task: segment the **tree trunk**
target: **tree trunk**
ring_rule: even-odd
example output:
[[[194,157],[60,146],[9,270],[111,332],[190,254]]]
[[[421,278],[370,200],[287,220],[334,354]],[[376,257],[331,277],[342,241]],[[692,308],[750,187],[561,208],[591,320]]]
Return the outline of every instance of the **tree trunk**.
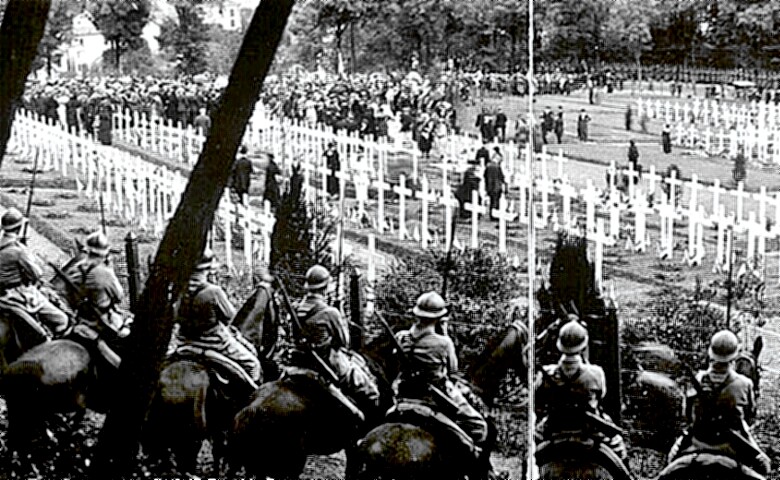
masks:
[[[33,62],[37,54],[38,45],[43,35],[51,3],[51,0],[10,0],[6,6],[0,31],[0,90],[0,169],[6,150],[17,105],[24,91],[25,83]]]
[[[173,322],[171,304],[185,288],[197,262],[203,252],[216,209],[225,187],[240,143],[295,0],[260,2],[249,25],[227,86],[213,116],[213,124],[200,157],[191,174],[187,188],[158,248],[154,263],[139,302],[132,333],[128,339],[129,344],[119,372],[121,380],[101,433],[90,474],[93,479],[104,479],[130,477],[135,463],[143,425],[158,382],[160,368],[170,339]]]

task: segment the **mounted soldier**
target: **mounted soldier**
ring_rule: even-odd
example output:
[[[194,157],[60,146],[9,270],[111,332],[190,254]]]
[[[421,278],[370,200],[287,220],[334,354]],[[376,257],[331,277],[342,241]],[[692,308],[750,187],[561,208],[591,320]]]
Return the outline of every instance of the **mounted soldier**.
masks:
[[[346,394],[354,399],[358,407],[366,413],[374,413],[379,404],[380,396],[376,379],[361,356],[350,349],[350,339],[349,328],[340,311],[326,303],[326,294],[332,278],[329,272],[322,265],[315,265],[308,270],[305,281],[306,295],[295,307],[296,313],[301,325],[300,329],[293,327],[293,334],[298,352],[296,363],[300,366],[317,371],[317,367],[303,353],[305,349],[310,348],[322,357],[338,378],[340,387],[344,388]]]
[[[676,442],[669,454],[670,462],[682,454],[703,450],[717,450],[748,465],[759,473],[767,475],[771,467],[769,458],[761,449],[752,434],[748,424],[752,423],[755,413],[755,401],[753,381],[734,370],[734,360],[739,356],[739,342],[735,334],[727,330],[722,330],[713,335],[708,352],[710,360],[708,369],[700,371],[695,376],[699,386],[696,390],[696,394],[688,404],[693,406],[688,413],[692,422],[692,428]]]
[[[3,214],[1,222],[3,234],[0,240],[0,309],[21,308],[40,324],[46,328],[54,337],[61,337],[69,331],[69,320],[67,315],[53,304],[39,289],[39,285],[42,279],[42,270],[31,251],[20,241],[19,234],[26,220],[20,211],[15,208],[10,208]]]
[[[544,366],[536,382],[536,402],[546,410],[547,415],[537,426],[537,434],[543,439],[548,439],[563,433],[582,431],[589,422],[596,422],[596,429],[604,424],[617,428],[607,413],[602,411],[600,404],[606,394],[606,381],[603,369],[596,365],[588,363],[585,352],[588,346],[589,339],[587,329],[576,320],[571,320],[561,328],[556,345],[557,349],[562,355],[557,364]],[[615,435],[608,438],[607,445],[624,460],[627,458],[626,448],[621,435]],[[575,417],[573,413],[581,413],[581,417]]]
[[[206,249],[190,279],[187,290],[183,295],[178,306],[177,322],[179,326],[178,332],[172,341],[169,353],[198,356],[202,355],[222,367],[234,378],[240,380],[253,390],[257,388],[257,383],[261,378],[261,367],[255,347],[230,325],[237,312],[221,287],[210,282],[208,276],[214,266],[214,256],[212,250]]]
[[[458,360],[453,341],[447,334],[446,324],[448,313],[444,299],[436,292],[431,291],[420,296],[413,310],[416,320],[415,324],[409,329],[398,332],[396,336],[407,360],[394,387],[400,397],[425,400],[443,408],[458,409],[454,412],[447,412],[448,416],[467,434],[478,448],[477,453],[483,452],[487,453],[479,456],[480,468],[492,472],[489,455],[490,445],[485,445],[488,439],[488,422],[468,401],[461,390],[449,377],[458,371]],[[445,393],[449,400],[449,405],[439,405],[439,401],[444,400],[433,397],[431,387],[435,387],[440,391]],[[437,325],[441,333],[437,334]]]
[[[84,339],[95,342],[96,347],[106,361],[115,368],[119,368],[120,356],[116,351],[118,342],[129,334],[128,313],[120,308],[125,294],[123,288],[112,268],[107,263],[109,244],[106,235],[98,231],[89,235],[86,241],[87,257],[74,265],[67,273],[76,291],[69,291],[67,297],[77,317],[77,324],[74,328],[74,333]]]

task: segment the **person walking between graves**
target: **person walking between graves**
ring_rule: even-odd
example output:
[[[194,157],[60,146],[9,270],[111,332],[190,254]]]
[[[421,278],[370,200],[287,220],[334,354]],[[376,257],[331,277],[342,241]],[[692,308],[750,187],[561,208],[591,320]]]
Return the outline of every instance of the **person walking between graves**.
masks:
[[[639,152],[634,140],[632,139],[629,146],[628,153],[628,158],[629,168],[633,168],[634,171],[637,172],[639,171]]]
[[[300,322],[300,329],[293,325],[293,336],[296,346],[296,362],[299,366],[317,371],[319,367],[302,352],[306,349],[312,349],[329,365],[339,379],[339,387],[343,388],[346,394],[356,401],[357,406],[367,414],[377,414],[376,409],[379,405],[379,392],[376,378],[369,370],[364,359],[350,348],[350,337],[348,325],[339,310],[327,304],[326,296],[332,277],[326,268],[316,264],[307,271],[305,279],[306,294],[302,301],[295,306],[297,316]]]
[[[625,116],[625,125],[626,131],[630,131],[632,127],[632,110],[630,104],[627,108]]]
[[[203,136],[208,137],[211,126],[211,121],[210,117],[206,114],[206,108],[202,107],[199,109],[199,113],[194,120],[193,124],[195,128],[200,130]]]
[[[672,149],[671,144],[671,132],[669,124],[665,124],[662,133],[662,143],[663,153],[667,154],[671,153]]]
[[[588,142],[588,124],[591,120],[589,115],[586,113],[585,109],[581,109],[580,114],[578,118],[578,124],[577,128],[578,132],[578,137],[580,141],[584,142]]]
[[[557,433],[583,428],[589,421],[586,417],[586,413],[592,413],[606,424],[615,425],[609,415],[602,410],[601,403],[606,394],[606,381],[603,369],[599,366],[588,363],[584,355],[587,348],[589,339],[587,330],[577,319],[572,319],[560,329],[556,346],[561,355],[558,363],[544,366],[536,381],[536,402],[547,414],[537,426],[537,434],[543,439],[553,438]],[[627,450],[620,434],[608,439],[607,445],[623,459],[627,459]]]
[[[261,366],[254,346],[246,339],[231,324],[236,312],[235,308],[221,287],[210,282],[208,277],[214,267],[214,253],[208,248],[203,254],[190,278],[187,289],[178,303],[177,314],[178,332],[173,345],[168,351],[203,353],[203,349],[218,353],[209,357],[225,368],[234,378],[246,384],[247,388],[238,391],[254,390],[261,375]]]
[[[549,106],[545,108],[545,109],[542,115],[542,139],[544,144],[548,144],[547,137],[548,133],[552,132],[554,128],[554,122],[553,113]]]
[[[489,142],[483,141],[483,143],[476,153],[475,160],[481,165],[486,164],[490,159],[490,153],[487,147],[488,143]]]
[[[560,105],[556,117],[554,121],[554,130],[557,140],[558,144],[562,143],[562,139],[564,131],[564,119],[563,115],[564,115],[563,107]]]
[[[507,117],[502,111],[501,107],[498,107],[496,112],[495,123],[495,128],[500,142],[506,142],[506,133]]]
[[[478,175],[477,177],[476,169],[479,165],[478,160],[469,161],[470,166],[463,175],[463,180],[456,190],[454,195],[459,204],[459,216],[461,219],[468,218],[468,213],[464,207],[465,203],[470,203],[472,200],[472,191],[478,191],[480,186],[480,181]]]
[[[244,204],[245,195],[248,196],[251,180],[251,175],[253,171],[252,163],[247,157],[248,150],[246,146],[242,145],[239,150],[239,156],[235,161],[231,172],[230,183],[233,193],[238,197],[237,202]],[[268,189],[268,172],[273,162],[269,154],[269,165],[266,172],[266,192]],[[278,198],[278,185],[276,188],[276,198]],[[267,197],[271,202],[274,207],[274,201]],[[276,204],[278,206],[278,199]]]
[[[17,208],[9,208],[3,215],[0,221],[3,233],[0,243],[0,310],[6,310],[12,308],[19,308],[27,313],[55,337],[63,336],[69,328],[69,320],[67,315],[53,304],[41,291],[39,287],[43,272],[33,254],[21,241],[19,235],[26,219]]]
[[[497,146],[495,148],[496,155],[486,164],[484,175],[485,186],[490,202],[490,218],[494,220],[493,210],[499,208],[500,200],[505,184],[505,179],[503,171],[501,167],[501,160],[503,159]]]
[[[688,411],[692,425],[691,429],[676,441],[669,454],[669,461],[684,453],[715,449],[748,465],[762,475],[767,475],[771,467],[769,457],[761,450],[748,425],[752,422],[755,416],[755,397],[753,381],[734,370],[734,361],[739,355],[739,342],[737,336],[729,330],[721,330],[712,336],[708,352],[710,362],[707,370],[698,371],[696,378],[701,386],[701,392],[697,392],[692,402],[693,408]]]
[[[419,297],[413,310],[415,322],[410,329],[397,332],[396,337],[403,350],[408,363],[401,371],[393,386],[401,398],[419,399],[438,406],[437,399],[431,396],[430,386],[434,386],[446,394],[458,410],[449,416],[472,440],[482,451],[477,460],[480,471],[492,472],[489,455],[491,445],[487,445],[488,435],[488,422],[468,401],[461,390],[450,376],[458,371],[458,360],[453,341],[447,334],[448,309],[442,297],[432,290],[423,294]]]
[[[129,335],[128,313],[121,308],[124,297],[124,290],[114,271],[106,262],[110,249],[107,236],[98,230],[89,235],[86,240],[87,257],[78,263],[67,274],[79,292],[69,292],[68,298],[73,309],[77,315],[77,324],[74,328],[74,333],[91,342],[90,347],[96,348],[111,366],[115,369],[119,367],[120,355],[116,350],[120,339]]]
[[[333,196],[339,196],[339,181],[336,174],[340,169],[340,162],[338,150],[337,150],[335,141],[330,141],[324,154],[326,165],[328,169],[327,179],[326,181],[327,185],[326,187],[328,195]]]

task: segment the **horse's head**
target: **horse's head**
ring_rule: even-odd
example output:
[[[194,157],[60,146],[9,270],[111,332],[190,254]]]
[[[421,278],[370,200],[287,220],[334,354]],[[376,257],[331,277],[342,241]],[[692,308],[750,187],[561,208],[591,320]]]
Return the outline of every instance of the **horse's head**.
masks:
[[[270,380],[278,378],[280,371],[274,360],[277,349],[280,322],[278,309],[272,300],[272,287],[264,284],[258,287],[255,291],[236,313],[232,323],[237,327],[244,337],[252,343],[256,350],[262,365],[265,379]]]
[[[369,368],[377,379],[383,406],[387,403],[388,409],[392,401],[394,395],[392,384],[400,372],[401,366],[401,361],[396,348],[395,342],[386,336],[382,336],[366,344],[360,352],[362,354]]]
[[[523,350],[528,342],[528,332],[525,322],[525,311],[519,303],[511,304],[506,316],[508,326],[499,330],[497,334],[488,340],[485,348],[468,370],[469,377],[483,399],[488,405],[492,404],[507,370],[513,370],[524,378],[527,367],[527,356]]]

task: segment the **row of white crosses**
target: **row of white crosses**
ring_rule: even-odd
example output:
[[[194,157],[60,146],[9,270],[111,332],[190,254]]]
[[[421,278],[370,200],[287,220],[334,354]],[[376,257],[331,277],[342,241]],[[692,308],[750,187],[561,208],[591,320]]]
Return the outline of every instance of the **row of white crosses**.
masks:
[[[365,141],[354,139],[363,143],[363,156],[372,164],[377,159],[376,177],[368,179],[349,170],[351,161],[342,158],[340,172],[329,172],[317,147],[329,139],[335,139],[338,144],[345,139],[325,130],[290,124],[287,129],[296,133],[296,145],[304,145],[299,151],[306,182],[310,184],[315,175],[321,177],[321,189],[312,189],[314,195],[322,195],[328,174],[338,177],[340,194],[345,195],[347,182],[354,183],[358,197],[367,200],[369,187],[376,189],[378,199],[377,218],[374,224],[380,234],[394,223],[386,221],[385,194],[391,192],[397,194],[399,203],[397,236],[401,239],[415,238],[424,248],[433,240],[430,234],[429,207],[445,208],[444,219],[449,220],[456,204],[450,194],[446,166],[443,170],[441,193],[434,193],[428,180],[424,176],[417,189],[409,188],[405,176],[400,177],[397,185],[391,186],[383,177],[382,153],[365,154]],[[619,201],[609,201],[610,230],[608,236],[596,220],[596,207],[600,202],[601,193],[590,183],[580,191],[569,183],[563,173],[565,158],[558,154],[558,181],[551,181],[547,173],[547,164],[553,157],[545,153],[539,156],[542,163],[542,176],[537,182],[537,189],[542,197],[539,224],[545,225],[548,219],[551,195],[559,195],[562,200],[562,218],[556,218],[552,227],[573,229],[571,215],[571,199],[582,199],[586,205],[586,236],[596,242],[597,257],[605,244],[614,244],[619,235],[621,210],[629,209],[634,215],[634,247],[641,252],[646,248],[647,216],[657,212],[661,220],[661,237],[659,255],[668,257],[672,254],[674,243],[674,222],[682,216],[673,194],[670,202],[661,202],[651,207],[638,196],[636,201],[625,204]],[[506,225],[516,218],[527,224],[526,204],[527,177],[519,173],[513,177],[513,184],[521,188],[520,207],[516,212],[514,202],[504,203],[492,212],[499,221],[498,250],[506,252]],[[703,257],[703,227],[707,225],[706,210],[697,207],[687,212],[691,232],[687,255],[698,263]],[[474,192],[471,200],[463,206],[472,216],[470,242],[473,247],[479,246],[479,216],[487,214],[486,206],[478,202],[478,194]],[[406,202],[414,198],[419,199],[422,209],[420,224],[411,235],[407,229]],[[266,122],[262,130],[251,128],[249,132],[258,130],[262,147],[276,139],[267,132],[284,131],[271,127],[275,122]],[[642,192],[654,193],[662,178],[652,169],[642,177],[651,186]],[[685,182],[672,178],[663,180],[674,190],[686,186],[695,191],[702,186],[695,181]],[[451,221],[445,221],[445,246],[451,237]],[[744,227],[750,237],[760,238],[760,229]],[[714,217],[722,217],[718,206]],[[634,190],[633,183],[629,181],[629,189]],[[740,225],[750,224],[743,219]],[[765,203],[775,200],[765,198]],[[765,243],[765,236],[758,244]],[[718,225],[727,220],[721,218]]]
[[[646,98],[640,98],[635,102],[639,117],[645,114],[652,119],[660,119],[667,123],[700,123],[710,126],[740,124],[748,125],[754,120],[757,125],[773,127],[780,125],[780,107],[773,103],[755,102],[740,105],[734,102],[721,102],[710,99],[702,100],[698,98],[687,101],[675,101]]]
[[[187,178],[177,172],[154,165],[124,151],[99,144],[94,138],[65,131],[61,126],[52,124],[45,118],[33,113],[20,110],[15,117],[11,140],[14,147],[31,153],[40,146],[39,170],[60,172],[64,178],[75,178],[78,190],[88,198],[103,200],[105,211],[160,235],[175,211],[188,182]],[[238,222],[244,229],[246,237],[259,231],[262,235],[263,262],[268,263],[270,252],[270,237],[274,220],[267,204],[263,212],[239,211]],[[216,215],[226,222],[236,219],[223,204]],[[226,263],[231,264],[229,236],[226,243],[227,257]],[[251,237],[245,244],[250,246],[254,243]]]
[[[154,114],[150,116],[143,112],[125,109],[114,113],[113,118],[112,133],[113,137],[125,143],[139,147],[150,153],[154,153],[182,165],[194,166],[205,142],[205,137],[202,131],[190,125],[182,125],[181,121],[173,122],[168,118],[162,118]]]
[[[687,123],[677,123],[672,132],[672,143],[683,147],[700,149],[710,155],[719,155],[724,154],[733,159],[742,151],[746,159],[756,158],[763,163],[780,163],[780,128],[758,128],[752,125],[741,128],[714,128],[707,126],[699,126]]]

